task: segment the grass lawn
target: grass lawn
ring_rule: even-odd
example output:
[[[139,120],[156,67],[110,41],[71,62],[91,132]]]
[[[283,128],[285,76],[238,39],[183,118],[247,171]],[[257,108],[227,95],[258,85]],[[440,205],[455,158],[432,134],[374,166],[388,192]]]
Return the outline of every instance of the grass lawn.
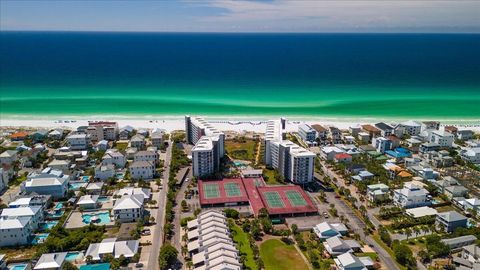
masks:
[[[294,269],[301,270],[303,269],[308,270],[308,267],[302,258],[293,245],[287,245],[280,240],[276,239],[271,239],[264,242],[260,245],[260,255],[264,263],[266,270],[272,269],[279,270],[287,270]]]
[[[242,141],[233,140],[229,140],[225,141],[225,147],[226,151],[231,158],[234,159],[253,161],[255,161],[256,141],[246,139]]]
[[[5,254],[7,259],[25,260],[29,260],[34,256],[37,251],[38,247],[37,245],[31,245],[33,246],[13,247],[8,247],[0,248],[0,254]]]
[[[284,184],[279,182],[278,182],[275,177],[275,173],[273,169],[264,168],[263,171],[263,177],[267,185],[275,185]]]
[[[241,254],[245,254],[246,256],[245,265],[247,269],[255,270],[258,269],[256,264],[255,261],[252,248],[250,246],[247,233],[246,233],[238,226],[236,225],[235,224],[231,230],[235,232],[233,238],[234,242],[237,243],[237,248],[239,249],[240,253]]]

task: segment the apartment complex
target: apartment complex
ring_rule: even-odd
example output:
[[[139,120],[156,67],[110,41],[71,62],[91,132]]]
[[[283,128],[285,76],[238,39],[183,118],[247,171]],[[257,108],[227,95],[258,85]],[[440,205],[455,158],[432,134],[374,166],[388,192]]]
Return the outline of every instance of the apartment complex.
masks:
[[[315,154],[307,150],[288,140],[283,140],[283,130],[280,121],[268,121],[265,136],[265,161],[266,165],[278,170],[281,175],[285,177],[285,179],[298,184],[309,182],[313,180],[314,160]]]
[[[195,117],[185,116],[185,122],[186,138],[188,143],[195,145],[192,150],[192,163],[193,175],[197,177],[201,177],[213,174],[219,170],[221,158],[223,158],[225,150],[224,149],[225,134],[219,131],[201,117]]]
[[[99,122],[89,122],[88,126],[85,133],[89,134],[92,141],[99,141],[103,140],[112,141],[116,140],[118,136],[119,130],[117,122],[115,122],[97,121]]]

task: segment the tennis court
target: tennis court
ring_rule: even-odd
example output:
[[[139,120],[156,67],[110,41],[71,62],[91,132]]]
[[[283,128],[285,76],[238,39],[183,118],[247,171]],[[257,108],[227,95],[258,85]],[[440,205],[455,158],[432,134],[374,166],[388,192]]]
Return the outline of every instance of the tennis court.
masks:
[[[237,197],[242,196],[242,194],[239,187],[238,183],[231,182],[229,183],[224,183],[224,187],[227,197]]]
[[[281,208],[285,207],[285,206],[278,192],[276,191],[271,191],[267,192],[264,192],[264,195],[268,205],[271,208]]]
[[[289,190],[291,191],[285,191],[285,193],[291,205],[296,207],[299,206],[303,206],[307,205],[307,203],[306,201],[300,193],[294,190]]]
[[[216,198],[220,197],[220,193],[219,189],[218,184],[209,184],[205,183],[204,182],[203,187],[205,198],[209,199],[212,198]]]

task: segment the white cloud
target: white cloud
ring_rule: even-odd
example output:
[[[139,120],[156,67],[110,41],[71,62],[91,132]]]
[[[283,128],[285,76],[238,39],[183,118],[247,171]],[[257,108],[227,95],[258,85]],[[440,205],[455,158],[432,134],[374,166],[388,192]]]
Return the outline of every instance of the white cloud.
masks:
[[[300,28],[316,30],[324,29],[383,28],[402,28],[469,27],[480,27],[480,1],[318,1],[312,0],[308,1],[302,0],[289,1],[279,0],[268,1],[226,0],[209,0],[201,4],[224,10],[221,14],[206,17],[201,21],[221,24],[232,27],[245,28],[256,26],[267,29],[276,28]],[[198,5],[198,2],[192,2]]]

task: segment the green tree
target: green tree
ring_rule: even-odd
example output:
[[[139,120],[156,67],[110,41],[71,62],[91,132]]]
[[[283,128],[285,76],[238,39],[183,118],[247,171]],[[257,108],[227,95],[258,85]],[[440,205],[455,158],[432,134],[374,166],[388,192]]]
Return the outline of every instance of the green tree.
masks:
[[[170,264],[172,264],[177,257],[178,255],[178,250],[169,243],[166,243],[161,247],[159,255],[159,265],[160,269],[167,269]]]

